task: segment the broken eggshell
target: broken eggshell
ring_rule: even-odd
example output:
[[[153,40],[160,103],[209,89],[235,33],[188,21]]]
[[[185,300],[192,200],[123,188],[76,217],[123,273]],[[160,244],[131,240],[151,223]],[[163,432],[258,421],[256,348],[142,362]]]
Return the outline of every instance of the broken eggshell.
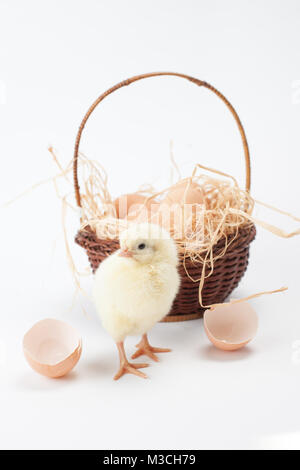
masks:
[[[34,324],[30,330],[25,335],[23,341],[23,349],[25,357],[30,366],[37,372],[48,377],[57,378],[65,375],[72,370],[79,360],[82,352],[82,342],[80,337],[77,332],[73,327],[62,321],[54,319],[45,319]]]
[[[256,313],[249,303],[245,302],[241,302],[237,303],[231,303],[218,305],[204,312],[204,326],[206,334],[213,345],[220,349],[230,351],[236,350],[242,348],[254,338],[257,332],[258,326],[258,318]]]

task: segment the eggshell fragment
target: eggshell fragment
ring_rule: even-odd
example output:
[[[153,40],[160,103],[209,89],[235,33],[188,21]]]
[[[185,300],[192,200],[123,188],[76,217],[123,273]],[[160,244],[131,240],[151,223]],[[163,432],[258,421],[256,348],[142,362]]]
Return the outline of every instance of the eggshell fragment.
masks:
[[[258,327],[258,318],[256,313],[249,303],[245,302],[239,302],[241,303],[219,305],[211,309],[205,311],[204,316],[204,325],[205,331],[210,341],[219,349],[231,351],[239,349],[243,347],[255,337]]]
[[[133,194],[129,194],[123,195],[114,200],[113,204],[114,204],[116,210],[116,214],[119,219],[123,219],[127,217],[131,210],[132,206],[135,206],[134,211],[135,209],[136,212],[137,208],[141,208],[148,198],[147,196],[142,195],[138,193],[131,193]],[[151,205],[151,200],[150,203]]]
[[[72,370],[79,360],[82,352],[82,341],[75,329],[66,323],[55,319],[45,319],[36,323],[25,335],[23,341],[23,349],[25,357],[30,366],[37,372],[48,377],[62,377]]]

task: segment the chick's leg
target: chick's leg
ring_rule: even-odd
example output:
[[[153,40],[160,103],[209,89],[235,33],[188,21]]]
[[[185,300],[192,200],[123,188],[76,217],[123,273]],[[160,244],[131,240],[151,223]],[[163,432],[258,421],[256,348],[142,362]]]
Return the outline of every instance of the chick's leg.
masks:
[[[170,352],[171,350],[172,349],[164,348],[160,348],[152,347],[149,343],[148,339],[147,334],[143,334],[141,341],[135,346],[138,348],[136,352],[132,355],[132,359],[134,359],[140,357],[141,355],[145,355],[157,362],[159,361],[159,358],[153,353],[157,353]]]
[[[117,380],[125,374],[128,373],[134,374],[138,376],[143,378],[147,378],[147,375],[143,373],[136,369],[147,367],[149,366],[149,364],[143,363],[139,363],[135,364],[131,363],[127,360],[126,354],[124,348],[124,343],[122,342],[118,342],[117,345],[120,361],[120,366],[119,370],[115,376],[114,375],[114,380]]]

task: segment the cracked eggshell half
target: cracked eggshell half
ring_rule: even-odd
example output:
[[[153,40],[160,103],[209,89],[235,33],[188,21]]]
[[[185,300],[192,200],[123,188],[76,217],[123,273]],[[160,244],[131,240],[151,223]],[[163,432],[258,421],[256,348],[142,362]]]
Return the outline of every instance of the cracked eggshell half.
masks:
[[[68,324],[62,321],[54,319],[45,319],[34,324],[30,330],[25,335],[23,341],[23,349],[25,357],[30,366],[37,372],[48,377],[57,378],[65,375],[72,370],[79,360],[82,352],[82,341],[76,330]]]
[[[241,303],[225,304],[219,305],[211,309],[205,311],[204,316],[204,326],[206,334],[213,345],[220,349],[231,351],[242,348],[254,338],[257,332],[258,326],[258,318],[256,313],[249,303],[245,302],[239,302]]]

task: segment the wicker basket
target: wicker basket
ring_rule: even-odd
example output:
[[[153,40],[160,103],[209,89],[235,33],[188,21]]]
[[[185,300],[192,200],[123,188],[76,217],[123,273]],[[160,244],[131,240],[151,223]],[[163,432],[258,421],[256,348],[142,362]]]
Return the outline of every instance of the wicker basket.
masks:
[[[238,285],[247,268],[249,256],[249,245],[255,237],[256,230],[254,225],[250,225],[245,228],[240,229],[238,235],[227,249],[225,255],[215,260],[213,274],[205,280],[202,292],[203,305],[223,302]],[[207,82],[182,74],[170,72],[157,72],[136,76],[121,82],[104,92],[89,108],[82,121],[77,134],[74,153],[74,183],[77,205],[81,208],[81,200],[78,179],[78,158],[79,146],[83,129],[89,117],[98,104],[107,96],[122,87],[144,78],[167,75],[185,78],[199,86],[203,86],[214,93],[224,102],[231,112],[237,124],[242,140],[246,166],[246,190],[250,191],[250,161],[248,144],[242,124],[235,110],[228,100],[217,90]],[[170,314],[162,321],[178,321],[195,319],[202,316],[204,310],[199,304],[199,282],[194,282],[187,276],[183,264],[183,260],[181,257],[179,270],[181,277],[181,288],[174,302]],[[86,228],[77,233],[75,241],[86,250],[93,272],[97,269],[102,260],[119,248],[118,240],[106,239],[98,239],[93,231]],[[193,263],[190,259],[185,259],[185,267],[193,279],[200,279],[202,267],[200,263]],[[225,239],[221,239],[214,247],[214,256],[224,248]]]

